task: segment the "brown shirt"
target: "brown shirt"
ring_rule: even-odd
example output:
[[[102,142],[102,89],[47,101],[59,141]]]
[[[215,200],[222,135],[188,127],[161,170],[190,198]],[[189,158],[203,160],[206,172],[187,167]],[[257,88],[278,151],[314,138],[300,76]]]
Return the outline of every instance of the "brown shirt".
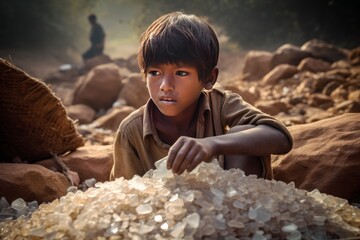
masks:
[[[110,176],[110,181],[122,176],[129,179],[136,175],[142,176],[149,170],[155,168],[154,162],[166,156],[167,156],[170,145],[163,143],[160,139],[154,126],[152,117],[153,108],[156,107],[151,99],[146,104],[135,111],[123,120],[116,134],[114,146],[114,164]],[[218,89],[213,89],[208,91],[203,91],[199,99],[200,103],[196,126],[196,137],[201,138],[219,135],[226,133],[226,129],[239,125],[268,125],[282,131],[288,138],[292,146],[292,138],[286,127],[279,121],[273,117],[262,112],[246,102],[237,94],[231,92]],[[271,168],[270,157],[264,157],[264,177],[270,179],[273,177]],[[224,166],[223,156],[218,156],[219,162],[222,167]]]

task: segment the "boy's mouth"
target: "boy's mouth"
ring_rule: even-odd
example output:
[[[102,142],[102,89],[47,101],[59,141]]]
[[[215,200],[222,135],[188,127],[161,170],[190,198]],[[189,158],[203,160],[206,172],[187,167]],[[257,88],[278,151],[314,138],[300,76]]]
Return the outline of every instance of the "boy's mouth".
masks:
[[[176,102],[176,100],[172,98],[168,97],[162,97],[161,96],[160,101],[165,102]]]

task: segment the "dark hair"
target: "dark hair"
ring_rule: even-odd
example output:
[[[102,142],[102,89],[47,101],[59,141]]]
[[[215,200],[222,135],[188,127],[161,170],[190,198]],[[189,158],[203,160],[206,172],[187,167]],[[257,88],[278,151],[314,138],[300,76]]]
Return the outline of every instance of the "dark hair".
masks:
[[[91,14],[88,16],[88,20],[91,21],[96,21],[97,18],[95,14]]]
[[[153,64],[161,64],[168,63],[172,64],[185,63],[197,67],[200,81],[206,81],[207,77],[215,66],[217,65],[219,53],[219,43],[215,32],[211,26],[204,20],[194,15],[187,15],[181,12],[174,12],[162,16],[152,23],[141,36],[140,41],[140,48],[138,54],[138,61],[141,71],[145,74],[148,67]]]

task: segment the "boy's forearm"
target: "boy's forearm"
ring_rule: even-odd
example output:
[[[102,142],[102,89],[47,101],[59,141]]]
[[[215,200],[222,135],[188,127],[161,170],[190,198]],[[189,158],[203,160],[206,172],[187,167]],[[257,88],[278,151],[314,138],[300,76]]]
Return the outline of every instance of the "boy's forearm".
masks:
[[[217,155],[238,155],[261,156],[265,156],[271,154],[285,154],[291,150],[291,145],[286,135],[279,130],[269,126],[263,125],[256,126],[252,125],[246,125],[242,126],[236,126],[230,129],[227,134],[213,137],[211,137],[214,145],[215,151]]]

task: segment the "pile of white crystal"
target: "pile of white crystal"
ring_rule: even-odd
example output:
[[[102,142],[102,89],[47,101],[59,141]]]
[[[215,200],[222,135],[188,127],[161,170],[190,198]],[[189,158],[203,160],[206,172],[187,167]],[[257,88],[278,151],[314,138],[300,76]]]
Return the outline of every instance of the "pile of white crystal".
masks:
[[[349,205],[347,201],[315,191],[309,192],[295,188],[293,183],[287,184],[277,181],[270,181],[245,175],[241,170],[223,170],[215,163],[203,163],[192,172],[181,175],[174,175],[165,168],[165,159],[157,163],[157,169],[149,171],[144,177],[135,176],[131,181],[119,178],[111,182],[97,183],[86,191],[69,192],[66,196],[47,204],[41,204],[30,218],[20,217],[16,220],[0,222],[0,239],[160,239],[250,239],[254,240],[271,239],[325,239],[348,238],[360,236],[360,209]]]

